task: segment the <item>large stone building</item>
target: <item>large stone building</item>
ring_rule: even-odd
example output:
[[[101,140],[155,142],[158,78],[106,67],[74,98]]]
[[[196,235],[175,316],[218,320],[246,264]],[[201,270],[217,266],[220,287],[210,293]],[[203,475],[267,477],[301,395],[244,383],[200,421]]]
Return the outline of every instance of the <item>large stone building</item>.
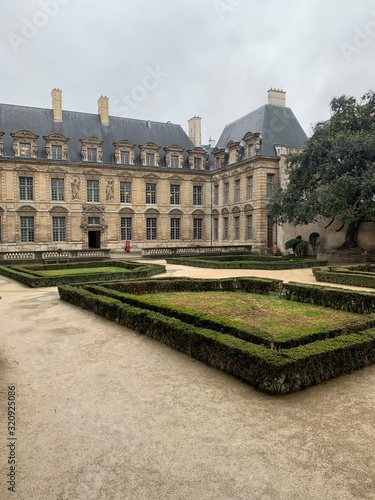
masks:
[[[302,147],[307,137],[290,108],[285,106],[285,92],[273,88],[268,93],[268,103],[226,126],[215,149],[201,147],[200,117],[195,116],[189,122],[189,137],[179,125],[109,116],[108,97],[99,97],[97,115],[62,110],[62,92],[55,88],[52,92],[52,109],[46,109],[0,104],[0,189],[1,251],[19,251],[96,248],[123,249],[126,240],[130,240],[132,248],[191,246],[252,245],[253,249],[265,252],[280,236],[267,211],[267,204],[275,189],[283,179],[283,155],[293,149]]]

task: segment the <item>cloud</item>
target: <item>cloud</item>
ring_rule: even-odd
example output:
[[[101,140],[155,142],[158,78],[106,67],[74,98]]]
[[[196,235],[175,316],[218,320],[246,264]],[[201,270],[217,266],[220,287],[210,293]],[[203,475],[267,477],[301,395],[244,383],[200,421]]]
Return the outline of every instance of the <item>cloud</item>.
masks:
[[[266,103],[266,92],[272,86],[287,90],[287,101],[306,131],[310,124],[328,117],[330,98],[344,93],[360,96],[372,87],[374,79],[375,34],[348,60],[342,49],[343,44],[355,46],[357,34],[368,27],[375,9],[371,0],[362,0],[360,10],[355,0],[312,0],[303,3],[296,0],[251,2],[238,0],[173,0],[125,2],[121,0],[109,0],[104,4],[98,0],[19,0],[2,5],[0,52],[7,77],[2,82],[1,102],[50,108],[50,92],[53,87],[63,88],[63,109],[97,113],[97,98],[102,94],[110,96],[110,112],[117,111],[112,105],[142,86],[148,69],[158,67],[169,75],[158,86],[151,90],[130,110],[130,117],[180,123],[185,129],[188,118],[196,114],[203,117],[203,139],[206,143],[210,135],[217,140],[225,124]],[[27,26],[31,34],[33,24],[37,31],[15,50],[10,35],[23,36]],[[55,5],[56,15],[48,14],[48,5],[51,13]]]

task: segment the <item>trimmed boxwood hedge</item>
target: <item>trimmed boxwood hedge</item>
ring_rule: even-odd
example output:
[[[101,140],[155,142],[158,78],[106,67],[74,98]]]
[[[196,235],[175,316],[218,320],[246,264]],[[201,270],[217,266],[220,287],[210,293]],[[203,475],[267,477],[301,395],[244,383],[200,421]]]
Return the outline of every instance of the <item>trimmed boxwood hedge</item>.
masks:
[[[369,292],[363,292],[352,290],[337,288],[327,287],[319,285],[309,285],[290,282],[283,284],[280,292],[283,297],[289,300],[294,300],[298,302],[303,302],[346,311],[361,314],[371,314],[375,313],[375,293]]]
[[[317,267],[312,270],[317,281],[363,287],[371,288],[375,288],[375,273],[371,274],[367,269],[373,270],[374,266],[364,265],[362,268],[358,266],[346,268],[338,267]]]
[[[331,339],[314,342],[303,346],[277,351],[210,329],[201,328],[172,317],[122,302],[116,298],[95,294],[82,287],[59,286],[60,297],[66,301],[89,310],[163,342],[172,347],[212,366],[231,374],[261,390],[274,394],[283,394],[299,390],[348,372],[374,362],[375,358],[375,329],[365,330],[356,334],[347,334]]]
[[[92,283],[148,277],[165,272],[165,266],[156,264],[148,264],[111,260],[109,261],[102,261],[61,264],[44,265],[10,266],[0,266],[0,274],[16,280],[31,287],[45,287],[56,286],[60,284]],[[87,274],[80,274],[76,276],[71,275],[50,277],[41,275],[38,271],[51,270],[73,269],[76,268],[88,268]],[[124,268],[124,272],[114,273],[90,273],[89,268],[106,267],[120,267]]]
[[[204,256],[200,255],[182,256],[170,257],[179,259],[182,258],[188,258],[194,260],[210,260],[219,262],[244,261],[253,261],[251,262],[260,261],[264,262],[281,261],[286,261],[295,260],[297,256],[290,254],[276,257],[271,255],[245,253],[243,254],[229,254],[213,255],[205,254]]]
[[[157,304],[149,299],[145,296],[139,297],[139,296],[117,291],[118,285],[110,284],[106,286],[84,286],[85,290],[89,291],[95,294],[111,297],[133,306],[160,313],[167,316],[173,317],[198,327],[212,329],[257,344],[270,348],[278,350],[285,349],[309,343],[318,340],[336,337],[348,332],[353,333],[364,329],[375,327],[375,316],[365,320],[353,322],[339,328],[328,330],[323,330],[305,336],[300,334],[294,337],[281,335],[276,339],[266,331],[263,331],[250,325],[246,328],[242,327],[235,321],[211,314],[206,314],[184,307]],[[227,287],[226,291],[233,291],[238,290],[238,287],[231,288]],[[204,285],[200,291],[206,291]],[[122,288],[126,288],[126,283]]]
[[[245,260],[235,260],[233,261],[230,259],[223,261],[213,258],[177,257],[167,257],[166,262],[170,264],[176,264],[204,268],[227,269],[248,269],[271,270],[280,270],[293,269],[310,268],[316,266],[323,266],[327,264],[327,261],[320,261],[312,259],[284,259],[277,257],[271,257],[259,259],[254,259],[254,261],[252,256]]]
[[[55,264],[34,264],[12,265],[12,269],[30,272],[33,273],[37,273],[40,271],[49,271],[56,270],[89,268],[112,267],[122,267],[129,270],[133,269],[137,269],[145,265],[143,264],[127,261],[117,260],[112,259],[108,260],[96,261],[78,262],[74,262]]]
[[[163,277],[158,279],[138,280],[134,280],[123,282],[111,283],[109,288],[120,292],[132,294],[142,294],[162,292],[167,291],[167,292],[198,291],[234,291],[239,290],[251,293],[266,294],[270,292],[279,292],[282,282],[281,280],[262,278],[241,277],[237,278],[219,279],[202,279]]]

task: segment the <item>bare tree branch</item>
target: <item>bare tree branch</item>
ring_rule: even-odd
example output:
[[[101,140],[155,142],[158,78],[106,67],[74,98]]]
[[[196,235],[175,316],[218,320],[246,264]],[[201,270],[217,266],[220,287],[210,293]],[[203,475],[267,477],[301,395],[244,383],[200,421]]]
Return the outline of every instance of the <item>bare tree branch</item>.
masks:
[[[323,228],[326,229],[331,226],[334,221],[335,221],[335,217],[333,218],[331,218],[333,219],[329,222],[330,223]]]

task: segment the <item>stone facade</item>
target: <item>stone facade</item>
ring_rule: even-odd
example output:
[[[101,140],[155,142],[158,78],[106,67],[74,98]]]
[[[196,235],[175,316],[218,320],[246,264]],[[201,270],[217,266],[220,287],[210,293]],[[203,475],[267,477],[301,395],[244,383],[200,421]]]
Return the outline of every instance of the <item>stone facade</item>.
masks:
[[[195,142],[200,129],[200,117],[193,117],[195,143],[176,125],[132,120],[108,116],[108,97],[100,96],[98,103],[98,115],[62,111],[61,92],[55,88],[52,92],[52,110],[0,105],[0,189],[1,251],[16,251],[95,248],[124,249],[125,241],[130,240],[132,249],[173,246],[245,244],[263,252],[271,248],[278,236],[276,227],[268,216],[267,203],[282,179],[281,161],[283,150],[277,150],[273,144],[282,144],[283,137],[276,137],[276,126],[272,138],[269,131],[285,105],[284,92],[279,100],[277,92],[271,88],[273,103],[262,107],[263,121],[255,123],[254,116],[259,115],[259,110],[249,115],[248,124],[242,119],[240,127],[227,126],[215,149],[207,151]],[[282,147],[300,147],[305,137],[301,134],[292,145],[289,139]],[[282,119],[284,136],[290,123]]]

